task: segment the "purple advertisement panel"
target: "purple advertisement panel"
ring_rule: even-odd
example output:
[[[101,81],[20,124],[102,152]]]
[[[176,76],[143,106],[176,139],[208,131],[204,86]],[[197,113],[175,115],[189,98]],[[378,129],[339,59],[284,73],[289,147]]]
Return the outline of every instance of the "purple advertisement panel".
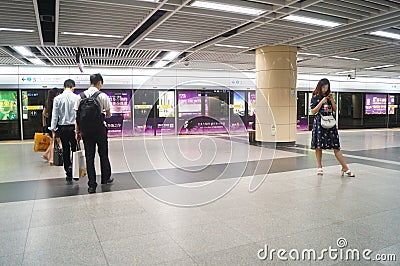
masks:
[[[201,102],[202,98],[200,93],[196,91],[181,91],[179,92],[178,93],[178,105],[179,117],[190,116],[194,116],[201,115]]]
[[[231,110],[230,129],[231,132],[242,132],[246,129],[245,125],[243,121],[245,114],[245,92],[235,92],[237,91],[233,92],[233,101],[231,105],[230,106]]]
[[[302,116],[297,119],[297,130],[306,131],[310,130],[309,129],[308,118],[307,116]]]
[[[214,134],[221,133],[228,133],[227,122],[228,121],[219,121],[216,119],[210,117],[204,116],[199,116],[186,120],[181,128],[177,129],[179,130],[178,134],[209,134],[216,133]]]
[[[256,93],[255,91],[251,91],[249,92],[248,93],[248,125],[247,129],[251,130],[253,127],[253,123],[255,123],[256,102]]]
[[[159,135],[170,135],[175,134],[175,118],[157,118],[157,125],[156,134]]]
[[[108,131],[108,136],[132,136],[133,132],[132,122],[131,99],[131,91],[127,90],[126,91],[118,90],[114,91],[110,90],[102,90],[109,98],[111,102],[111,112],[112,116],[105,120],[107,125]]]
[[[388,111],[388,114],[395,114],[395,109],[397,106],[395,104],[395,96],[393,95],[389,95]]]
[[[365,114],[369,115],[370,114],[386,114],[387,112],[386,105],[387,99],[385,94],[366,94],[365,97]]]

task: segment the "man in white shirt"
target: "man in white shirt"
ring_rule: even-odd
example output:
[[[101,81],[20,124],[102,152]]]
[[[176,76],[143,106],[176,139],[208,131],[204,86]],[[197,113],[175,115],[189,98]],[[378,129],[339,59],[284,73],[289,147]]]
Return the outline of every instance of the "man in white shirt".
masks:
[[[75,104],[79,97],[74,94],[75,83],[72,79],[67,79],[64,83],[64,92],[54,98],[51,125],[49,129],[51,130],[53,135],[53,140],[57,135],[61,140],[63,149],[63,153],[64,169],[66,173],[66,180],[70,183],[72,180],[72,165],[70,157],[71,149],[73,153],[76,149],[77,143],[75,137],[74,130],[76,119],[76,113],[74,109]]]
[[[111,115],[111,101],[105,93],[100,93],[103,83],[103,77],[99,74],[92,74],[90,77],[90,87],[81,94],[75,105],[75,109],[78,113],[77,122],[75,127],[76,137],[78,141],[83,138],[85,149],[86,163],[88,175],[88,193],[95,193],[97,185],[96,180],[96,174],[94,162],[96,146],[97,145],[100,158],[101,170],[101,184],[108,184],[112,183],[114,179],[111,176],[111,167],[108,155],[108,147],[107,128],[104,121],[104,114],[101,118],[101,124],[98,130],[91,132],[85,132],[80,130],[83,126],[91,123],[91,121],[79,121],[81,119],[79,112],[82,112],[82,108],[79,110],[81,102],[84,98],[88,98],[93,97],[97,101],[96,105],[98,104],[101,113],[105,112],[105,117],[109,118]]]

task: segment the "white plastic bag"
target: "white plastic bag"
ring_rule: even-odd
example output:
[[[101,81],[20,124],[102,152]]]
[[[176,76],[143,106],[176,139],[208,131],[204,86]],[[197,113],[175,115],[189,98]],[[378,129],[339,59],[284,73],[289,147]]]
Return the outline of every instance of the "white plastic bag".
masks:
[[[78,147],[76,152],[73,152],[72,172],[72,178],[76,179],[75,180],[85,176],[86,174],[87,176],[86,160],[84,150],[82,150],[81,151],[80,146],[78,142],[77,147]]]

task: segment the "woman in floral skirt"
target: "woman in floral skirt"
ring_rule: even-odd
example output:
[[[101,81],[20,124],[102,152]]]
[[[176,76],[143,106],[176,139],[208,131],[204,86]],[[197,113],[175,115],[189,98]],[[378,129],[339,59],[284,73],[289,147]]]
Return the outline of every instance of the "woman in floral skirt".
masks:
[[[345,161],[342,153],[340,149],[340,144],[338,132],[336,125],[331,128],[323,128],[321,125],[321,116],[327,115],[331,115],[332,111],[336,112],[337,106],[331,93],[329,80],[324,78],[319,81],[316,88],[313,92],[313,95],[311,101],[311,111],[314,116],[312,135],[311,148],[315,150],[318,167],[317,174],[319,175],[323,175],[322,162],[322,149],[333,149],[336,157],[342,167],[341,171],[343,176],[344,175],[351,177],[356,175],[350,171]]]

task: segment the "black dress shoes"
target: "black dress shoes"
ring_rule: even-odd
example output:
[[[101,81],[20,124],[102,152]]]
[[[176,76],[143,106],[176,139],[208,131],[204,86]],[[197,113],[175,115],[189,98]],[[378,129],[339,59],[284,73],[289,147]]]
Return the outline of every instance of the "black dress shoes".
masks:
[[[94,187],[88,187],[88,193],[93,194],[91,193],[96,193],[96,188]]]
[[[107,180],[103,180],[102,179],[101,184],[111,184],[114,180],[115,179],[111,177]]]

